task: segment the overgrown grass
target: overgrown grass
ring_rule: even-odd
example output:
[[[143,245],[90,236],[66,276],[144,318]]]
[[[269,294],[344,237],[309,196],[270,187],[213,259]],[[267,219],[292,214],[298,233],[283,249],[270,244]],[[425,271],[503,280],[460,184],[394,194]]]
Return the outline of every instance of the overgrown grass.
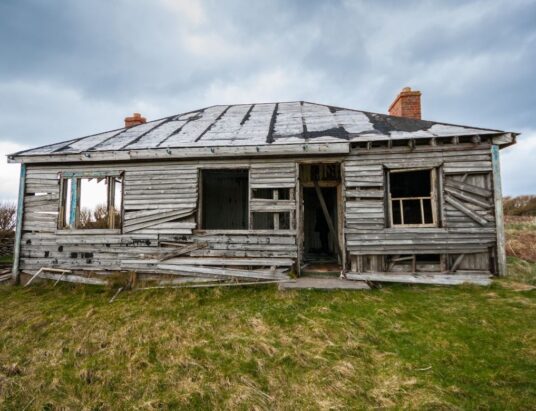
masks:
[[[13,261],[12,256],[8,255],[10,256],[0,256],[0,263],[7,263],[11,264]]]
[[[506,227],[505,225],[506,241],[506,253],[510,256],[529,261],[536,262],[536,217],[508,217]]]
[[[532,271],[519,271],[519,261],[511,260],[510,265],[516,280],[499,280],[490,287],[389,286],[368,292],[277,291],[275,287],[249,288],[134,291],[122,294],[112,305],[108,302],[113,291],[96,287],[52,286],[23,288],[1,287],[2,315],[0,321],[0,408],[9,409],[348,409],[382,408],[441,409],[535,409],[536,400],[536,290],[514,286],[521,281],[534,284],[534,265],[530,265]]]

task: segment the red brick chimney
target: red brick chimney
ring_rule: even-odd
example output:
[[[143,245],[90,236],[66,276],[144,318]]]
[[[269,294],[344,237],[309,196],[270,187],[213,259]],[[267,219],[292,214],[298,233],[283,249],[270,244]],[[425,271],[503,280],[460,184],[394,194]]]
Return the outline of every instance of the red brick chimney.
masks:
[[[421,119],[421,91],[414,91],[409,87],[405,87],[397,96],[389,108],[389,114],[393,116],[405,117],[410,118],[417,119]]]
[[[142,117],[140,113],[133,113],[133,116],[124,118],[125,124],[125,128],[129,128],[130,127],[135,126],[146,123],[146,118]]]

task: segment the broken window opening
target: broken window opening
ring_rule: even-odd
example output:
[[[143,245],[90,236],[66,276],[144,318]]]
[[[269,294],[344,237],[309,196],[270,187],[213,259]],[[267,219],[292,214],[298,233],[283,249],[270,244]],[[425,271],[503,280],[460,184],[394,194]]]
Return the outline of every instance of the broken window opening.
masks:
[[[340,163],[327,163],[323,164],[302,164],[300,174],[300,179],[303,184],[318,182],[320,183],[324,182],[331,182],[335,184],[341,181],[340,167]]]
[[[407,273],[426,272],[438,272],[442,270],[442,256],[439,254],[402,254],[400,255],[386,255],[385,258],[386,265],[385,266],[387,272],[403,272]]]
[[[252,211],[250,221],[251,229],[258,230],[289,230],[293,224],[291,221],[291,215],[290,211],[266,211],[260,210],[258,211]],[[290,188],[253,188],[251,191],[251,200],[268,200],[264,202],[267,207],[271,205],[284,205],[284,202],[294,198],[294,190]]]
[[[60,216],[59,229],[120,229],[122,225],[122,176],[81,176],[74,175],[62,178],[62,192],[60,208]]]
[[[252,212],[252,228],[255,230],[272,230],[276,229],[285,230],[290,230],[290,212],[281,212],[277,213],[267,212]],[[277,228],[277,224],[279,227]]]
[[[416,254],[415,257],[417,262],[430,263],[440,264],[440,254]]]
[[[289,200],[290,198],[290,188],[253,188],[252,191],[252,199],[268,199]]]
[[[437,209],[435,189],[436,169],[426,169],[424,170],[413,170],[409,171],[399,170],[392,170],[388,172],[389,194],[389,206],[391,226],[437,226],[436,209]]]
[[[248,229],[248,223],[249,203],[248,198],[249,170],[245,169],[240,169],[226,170],[201,170],[202,191],[200,204],[201,206],[199,226],[203,229],[214,230],[222,229],[235,230]]]

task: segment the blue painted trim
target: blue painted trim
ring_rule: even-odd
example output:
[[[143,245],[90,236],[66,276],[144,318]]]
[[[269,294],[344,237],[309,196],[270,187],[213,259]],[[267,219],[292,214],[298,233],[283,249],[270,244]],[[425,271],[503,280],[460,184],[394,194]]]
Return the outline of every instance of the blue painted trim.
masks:
[[[499,149],[498,145],[492,145],[491,152],[492,150],[492,156],[493,166],[494,172],[498,173],[500,176],[499,157]]]
[[[19,280],[20,247],[21,243],[22,231],[23,216],[24,204],[25,182],[26,176],[26,164],[21,164],[17,209],[16,220],[16,232],[15,241],[14,258],[12,272],[12,278],[16,284]]]
[[[77,191],[78,179],[76,178],[71,178],[71,203],[70,207],[69,224],[72,228],[76,228],[75,225],[76,219],[77,205],[78,199],[77,200],[77,195],[78,189]]]

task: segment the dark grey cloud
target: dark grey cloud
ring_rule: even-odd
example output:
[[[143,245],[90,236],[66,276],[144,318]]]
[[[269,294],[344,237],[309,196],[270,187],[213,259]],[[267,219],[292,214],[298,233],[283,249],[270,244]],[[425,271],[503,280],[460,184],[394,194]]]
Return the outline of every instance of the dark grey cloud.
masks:
[[[0,141],[33,146],[119,127],[124,116],[135,110],[155,118],[212,104],[303,99],[385,113],[392,99],[401,87],[408,85],[423,91],[423,116],[432,120],[519,131],[536,138],[536,0],[444,1],[376,1],[192,0],[71,0],[2,0],[0,6]],[[525,182],[521,185],[512,183],[512,192],[536,191],[536,183]]]

